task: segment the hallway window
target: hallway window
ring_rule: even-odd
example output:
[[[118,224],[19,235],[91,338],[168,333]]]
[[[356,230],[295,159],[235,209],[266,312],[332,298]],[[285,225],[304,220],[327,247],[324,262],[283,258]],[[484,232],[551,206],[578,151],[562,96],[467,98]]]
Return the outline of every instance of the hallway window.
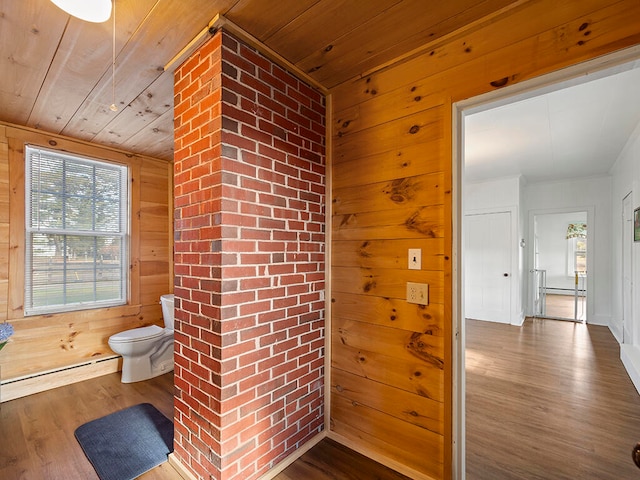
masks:
[[[26,228],[25,275],[25,314],[31,315],[111,306],[125,304],[127,297],[127,233],[129,221],[128,211],[127,170],[124,166],[31,146],[27,146],[25,153]]]
[[[586,274],[587,268],[586,262],[587,246],[587,242],[586,238],[575,237],[568,239],[568,253],[567,276],[573,277],[576,272],[581,275]]]
[[[575,276],[576,273],[580,275],[586,274],[587,232],[587,223],[576,222],[578,223],[569,223],[566,236],[568,249],[567,260],[567,275],[571,277]]]

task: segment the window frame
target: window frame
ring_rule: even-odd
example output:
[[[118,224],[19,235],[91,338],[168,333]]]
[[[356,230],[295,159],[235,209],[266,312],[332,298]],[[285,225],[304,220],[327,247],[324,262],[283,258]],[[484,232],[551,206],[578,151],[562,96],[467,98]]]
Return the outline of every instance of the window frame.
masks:
[[[126,164],[85,154],[75,153],[46,148],[32,144],[25,144],[24,153],[24,261],[24,302],[23,312],[24,316],[30,316],[87,310],[121,306],[128,304],[131,278],[129,271],[132,252],[130,243],[131,235],[132,206],[131,195],[131,167]],[[53,156],[85,165],[102,165],[113,167],[118,173],[121,192],[119,203],[119,213],[121,217],[117,231],[59,228],[35,227],[31,225],[31,167],[33,156],[29,153],[34,151],[41,151]],[[119,268],[119,294],[118,298],[106,300],[95,300],[34,307],[30,301],[33,293],[30,269],[33,263],[31,259],[33,250],[32,239],[34,235],[40,233],[55,235],[73,236],[97,239],[101,237],[114,237],[118,239],[121,247],[121,256]]]
[[[567,247],[568,252],[567,259],[567,276],[571,277],[571,278],[575,277],[577,264],[577,259],[578,255],[583,254],[585,258],[585,272],[578,272],[579,276],[585,274],[587,270],[586,269],[587,254],[588,244],[584,250],[577,249],[577,245],[578,241],[584,241],[586,246],[587,238],[574,237],[567,239],[568,244]]]

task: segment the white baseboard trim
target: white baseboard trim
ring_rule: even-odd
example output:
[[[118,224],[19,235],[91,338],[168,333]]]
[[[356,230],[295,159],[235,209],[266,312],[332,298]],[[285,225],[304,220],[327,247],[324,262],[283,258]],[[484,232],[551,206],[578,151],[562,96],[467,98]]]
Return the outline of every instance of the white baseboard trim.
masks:
[[[608,325],[609,329],[616,340],[619,344],[622,344],[623,338],[622,332],[618,324],[617,324],[612,323]]]
[[[0,383],[0,402],[4,402],[41,392],[62,386],[117,372],[121,369],[121,356],[110,356],[103,358],[37,374],[5,380]]]
[[[589,316],[587,323],[591,325],[605,326],[609,326],[611,322],[611,316],[607,315],[596,314],[594,315]]]
[[[623,364],[637,391],[640,393],[640,350],[637,346],[621,344],[620,347],[620,357]]]
[[[511,322],[511,325],[520,327],[523,325],[526,318],[522,312],[515,320]]]

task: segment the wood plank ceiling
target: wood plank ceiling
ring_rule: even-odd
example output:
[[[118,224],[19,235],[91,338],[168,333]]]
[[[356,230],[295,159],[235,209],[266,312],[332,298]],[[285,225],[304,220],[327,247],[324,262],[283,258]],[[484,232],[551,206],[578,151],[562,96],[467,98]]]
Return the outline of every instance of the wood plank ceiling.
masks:
[[[112,59],[112,21],[99,24],[83,22],[64,13],[48,0],[0,0],[0,120],[168,160],[173,157],[173,73],[162,68],[218,14],[223,15],[329,89],[461,28],[508,6],[526,0],[454,0],[430,2],[422,0],[116,0],[116,47],[115,100],[120,109],[114,113],[108,108],[113,100],[111,69]]]

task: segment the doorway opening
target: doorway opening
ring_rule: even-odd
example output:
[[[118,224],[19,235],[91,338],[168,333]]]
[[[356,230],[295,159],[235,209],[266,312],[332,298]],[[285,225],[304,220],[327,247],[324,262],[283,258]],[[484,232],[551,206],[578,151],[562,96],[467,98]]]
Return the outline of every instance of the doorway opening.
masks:
[[[534,153],[520,163],[517,156],[507,155],[498,170],[502,177],[512,179],[513,190],[498,188],[489,189],[487,194],[478,198],[503,203],[489,207],[474,201],[474,208],[484,209],[483,213],[495,213],[497,208],[515,209],[514,220],[517,232],[512,241],[516,242],[517,260],[513,262],[511,274],[517,281],[516,305],[512,308],[523,315],[532,316],[536,291],[530,270],[536,270],[533,247],[536,242],[533,228],[526,220],[531,212],[558,209],[558,198],[573,212],[587,211],[587,224],[586,242],[573,241],[570,247],[565,236],[566,255],[564,264],[568,273],[570,254],[572,255],[574,272],[578,271],[578,312],[586,321],[588,313],[593,311],[593,294],[589,291],[594,283],[594,268],[599,262],[594,257],[592,236],[595,229],[594,205],[584,200],[586,192],[599,194],[598,187],[586,180],[582,188],[565,188],[565,195],[556,193],[547,196],[544,188],[537,188],[538,193],[547,201],[531,207],[527,191],[535,189],[536,182],[559,183],[568,178],[594,178],[595,173],[590,176],[577,163],[565,164],[557,161],[545,162],[548,152],[531,147],[531,118],[516,123],[521,130],[480,144],[479,149],[486,156],[471,169],[468,160],[466,119],[475,114],[529,100],[535,111],[537,97],[582,85],[628,71],[640,69],[640,48],[636,47],[509,87],[458,103],[453,106],[454,137],[453,152],[454,204],[453,208],[455,273],[453,286],[454,356],[454,434],[453,469],[455,478],[466,478],[465,351],[466,330],[465,326],[466,274],[465,244],[466,236],[465,216],[468,212],[468,202],[465,198],[473,181],[470,174],[486,174],[496,167],[491,162],[509,142],[521,142],[525,152],[527,148]],[[542,115],[549,114],[548,105],[537,104],[537,112]],[[557,129],[569,128],[575,124],[564,120],[556,124]],[[475,124],[480,129],[492,127],[491,122],[480,121]],[[595,98],[591,92],[584,96],[586,109],[593,105],[586,101]],[[528,170],[522,172],[514,171],[514,165],[524,165]],[[535,167],[542,167],[536,178]],[[588,115],[585,110],[573,115]],[[580,158],[582,154],[576,153],[573,160]],[[608,175],[606,168],[599,175]],[[553,148],[557,149],[561,147],[556,143]],[[492,175],[494,181],[500,175]],[[574,295],[574,318],[576,309]],[[561,314],[557,318],[568,318]],[[572,197],[575,192],[579,198]]]
[[[533,317],[562,320],[570,320],[583,323],[587,322],[588,248],[588,210],[557,213],[532,213],[533,228],[532,269],[530,269],[530,288],[533,301],[532,309]]]

